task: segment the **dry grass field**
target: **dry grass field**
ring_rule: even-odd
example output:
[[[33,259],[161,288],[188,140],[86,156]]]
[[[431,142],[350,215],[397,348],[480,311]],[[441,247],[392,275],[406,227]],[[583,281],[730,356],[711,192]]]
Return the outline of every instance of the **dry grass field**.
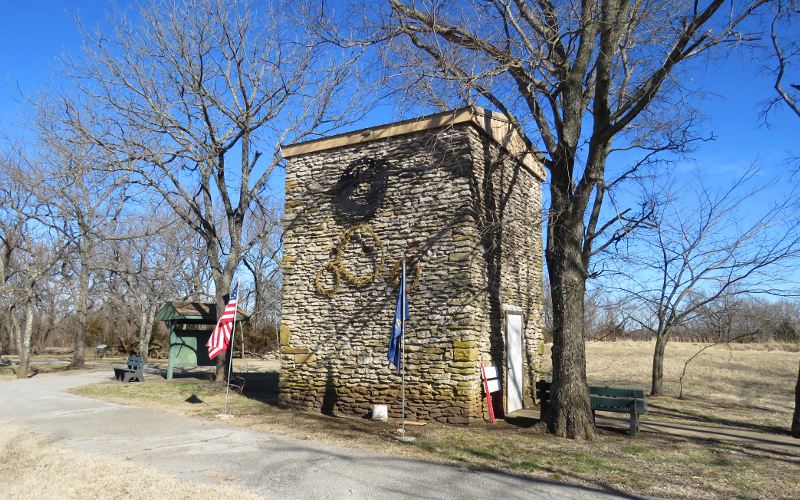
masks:
[[[232,393],[229,411],[237,417],[228,422],[247,428],[372,449],[387,453],[451,462],[472,467],[488,467],[541,478],[572,482],[625,494],[690,498],[800,498],[800,444],[796,453],[776,452],[727,441],[640,433],[633,441],[620,432],[598,429],[598,439],[587,443],[560,439],[528,427],[532,422],[486,424],[464,427],[430,424],[410,430],[417,440],[414,444],[402,444],[391,438],[398,423],[382,423],[345,416],[330,416],[279,409],[276,405],[277,372],[274,363],[247,362],[236,369],[246,378],[244,395]],[[792,397],[799,353],[763,349],[739,348],[713,348],[691,365],[686,400],[667,397],[650,400],[651,418],[714,425],[735,425],[767,431],[777,426],[785,429],[793,407]],[[144,384],[100,384],[77,389],[78,394],[211,419],[222,409],[224,389],[197,378],[182,378],[169,382],[150,376]],[[618,342],[588,344],[589,378],[594,383],[647,387],[652,345],[644,343]],[[696,344],[674,344],[668,352],[667,391],[677,393],[676,383],[683,361],[701,347]]]
[[[188,483],[184,480],[125,460],[112,460],[107,457],[77,451],[71,448],[54,444],[29,429],[0,423],[0,449],[4,450],[0,464],[0,497],[6,499],[55,498],[88,498],[107,499],[128,498],[132,499],[173,498],[187,499],[200,498],[255,499],[260,497],[230,485]]]
[[[651,419],[689,422],[707,425],[737,427],[768,432],[785,432],[790,424],[794,405],[794,392],[800,360],[800,353],[778,348],[785,347],[766,344],[753,344],[719,345],[707,349],[689,364],[684,381],[684,399],[679,399],[679,379],[686,360],[708,344],[673,342],[668,345],[665,360],[665,396],[647,400],[650,412],[643,420]],[[651,367],[654,344],[649,342],[591,342],[587,344],[587,376],[591,384],[617,386],[641,387],[649,392]],[[550,352],[548,346],[546,369],[549,375]]]

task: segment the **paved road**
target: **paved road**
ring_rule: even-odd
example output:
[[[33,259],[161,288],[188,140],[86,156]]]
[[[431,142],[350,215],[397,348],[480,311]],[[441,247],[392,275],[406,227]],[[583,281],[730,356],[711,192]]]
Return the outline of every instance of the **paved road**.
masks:
[[[109,379],[107,371],[67,376],[34,377],[30,379],[0,383],[0,420],[33,427],[60,443],[83,451],[130,459],[198,482],[215,483],[212,473],[233,477],[239,486],[272,498],[496,498],[609,498],[613,496],[595,490],[567,485],[552,481],[537,480],[488,471],[474,471],[466,468],[398,457],[267,433],[253,432],[225,424],[89,399],[64,392],[70,388]]]

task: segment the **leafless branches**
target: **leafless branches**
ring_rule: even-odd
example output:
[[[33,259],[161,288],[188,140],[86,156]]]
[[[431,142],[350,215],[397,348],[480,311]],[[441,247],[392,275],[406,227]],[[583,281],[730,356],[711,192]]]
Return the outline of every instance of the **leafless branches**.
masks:
[[[767,112],[781,101],[800,118],[800,74],[800,38],[797,34],[798,24],[800,20],[800,3],[793,0],[779,0],[774,3],[776,10],[770,28],[770,39],[775,58],[775,78],[773,86],[778,96],[767,103]]]
[[[18,379],[27,377],[31,357],[37,295],[48,288],[44,281],[51,282],[57,271],[57,265],[68,254],[74,242],[66,233],[56,229],[63,229],[63,224],[58,224],[50,218],[47,200],[41,198],[32,190],[27,168],[21,155],[7,152],[0,162],[0,290],[0,314],[8,320],[10,337],[19,354]]]
[[[61,99],[54,109],[66,114],[65,125],[78,132],[78,142],[98,148],[114,160],[106,169],[126,173],[132,181],[146,187],[203,240],[205,255],[212,271],[219,308],[244,254],[257,243],[259,235],[244,235],[245,221],[263,211],[273,173],[282,165],[281,144],[298,141],[328,132],[360,117],[357,106],[350,106],[347,100],[355,95],[347,86],[357,51],[329,51],[291,18],[292,11],[306,7],[279,3],[256,4],[247,1],[187,0],[177,3],[154,1],[141,5],[137,21],[115,20],[112,36],[86,34],[86,56],[70,65],[72,79],[79,87],[79,100]],[[218,379],[224,378],[224,369],[219,369]]]
[[[583,338],[583,301],[592,258],[639,228],[653,224],[654,208],[646,199],[637,208],[615,205],[612,190],[625,180],[642,176],[642,170],[668,155],[685,152],[697,137],[693,129],[694,117],[679,67],[713,48],[726,48],[752,39],[751,35],[740,31],[740,23],[768,1],[763,0],[735,3],[726,8],[723,0],[703,2],[659,1],[587,1],[581,3],[521,0],[392,2],[376,39],[387,39],[385,63],[409,95],[433,96],[435,106],[474,103],[488,105],[503,113],[531,148],[538,152],[550,174],[550,202],[546,253],[553,305],[554,343],[554,396],[551,419],[554,432],[572,437],[592,437],[585,380]]]
[[[794,216],[794,201],[791,196],[756,213],[750,208],[763,186],[754,186],[758,170],[751,166],[727,188],[716,189],[708,185],[701,175],[696,175],[689,184],[694,186],[693,201],[688,195],[689,185],[682,185],[680,199],[671,198],[658,209],[656,228],[651,231],[641,233],[641,243],[631,250],[631,255],[621,263],[622,273],[628,276],[632,287],[622,287],[624,294],[639,303],[643,311],[637,321],[656,336],[656,348],[654,356],[652,395],[660,395],[662,390],[664,350],[674,330],[711,304],[726,296],[745,294],[783,294],[792,292],[790,283],[782,283],[778,277],[788,265],[800,256],[800,222]]]

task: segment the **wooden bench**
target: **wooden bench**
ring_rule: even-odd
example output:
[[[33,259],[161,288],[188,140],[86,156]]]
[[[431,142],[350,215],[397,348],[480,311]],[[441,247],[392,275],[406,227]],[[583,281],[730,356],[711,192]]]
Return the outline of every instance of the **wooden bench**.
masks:
[[[143,372],[144,358],[137,356],[131,354],[128,357],[126,366],[118,365],[114,365],[113,367],[115,375],[115,379],[122,382],[130,382],[134,380],[141,382],[143,382],[144,378]]]
[[[630,435],[634,437],[639,427],[639,415],[647,413],[646,399],[642,389],[617,388],[602,386],[589,386],[590,401],[593,419],[596,411],[601,411],[621,413],[628,413],[630,417]],[[537,393],[541,403],[541,414],[545,415],[550,396],[550,382],[540,380],[537,384]]]

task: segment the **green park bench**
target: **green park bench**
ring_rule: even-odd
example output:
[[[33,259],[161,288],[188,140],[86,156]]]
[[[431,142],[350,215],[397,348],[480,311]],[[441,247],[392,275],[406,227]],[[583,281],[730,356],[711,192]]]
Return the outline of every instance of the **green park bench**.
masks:
[[[132,354],[128,356],[127,363],[125,366],[119,365],[114,365],[113,367],[115,375],[115,379],[122,382],[130,382],[134,380],[141,382],[143,382],[144,378],[143,372],[144,358]]]
[[[595,419],[595,412],[600,411],[630,414],[630,435],[634,437],[639,427],[639,415],[647,413],[646,400],[643,389],[616,388],[603,386],[589,386],[590,401],[593,419]],[[545,414],[549,403],[551,382],[543,381],[537,382],[537,392],[541,405],[541,415]]]

